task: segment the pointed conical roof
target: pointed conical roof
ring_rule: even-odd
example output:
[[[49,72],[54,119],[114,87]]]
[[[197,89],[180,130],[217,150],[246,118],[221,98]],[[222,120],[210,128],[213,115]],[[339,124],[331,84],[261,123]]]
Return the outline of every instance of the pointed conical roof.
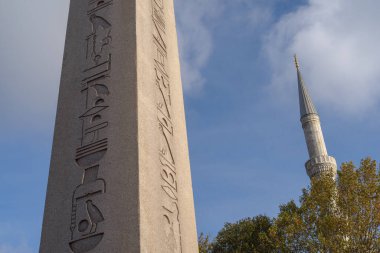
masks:
[[[298,81],[299,98],[300,110],[300,114],[301,118],[309,114],[318,114],[307,89],[304,83],[300,70],[298,62],[296,55],[294,57],[297,71]]]

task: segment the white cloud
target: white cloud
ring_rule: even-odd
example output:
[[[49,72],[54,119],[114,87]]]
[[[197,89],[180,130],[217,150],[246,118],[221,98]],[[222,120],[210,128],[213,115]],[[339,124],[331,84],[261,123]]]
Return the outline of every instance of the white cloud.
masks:
[[[224,5],[222,0],[190,0],[181,0],[176,1],[177,23],[181,60],[182,78],[185,92],[196,92],[200,91],[205,81],[205,80],[202,74],[202,69],[207,63],[213,50],[213,40],[211,32],[206,24],[207,20],[214,18],[219,15]]]
[[[380,2],[373,0],[364,0],[360,1],[354,0],[309,0],[308,4],[291,13],[284,16],[275,24],[264,40],[264,48],[273,70],[272,88],[285,95],[288,89],[295,85],[295,72],[291,57],[296,52],[300,57],[302,71],[306,82],[310,88],[316,101],[339,112],[350,114],[357,114],[371,111],[378,103],[378,98],[380,94],[380,65],[378,61],[380,50],[378,43],[380,39],[380,35],[378,31]]]

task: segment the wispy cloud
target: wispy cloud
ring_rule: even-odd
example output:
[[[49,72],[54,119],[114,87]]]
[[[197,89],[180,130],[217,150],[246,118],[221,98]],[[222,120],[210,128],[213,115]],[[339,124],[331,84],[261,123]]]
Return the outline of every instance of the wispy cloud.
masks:
[[[283,94],[294,83],[295,77],[291,56],[296,53],[300,56],[304,76],[313,93],[314,99],[339,112],[350,114],[355,114],[367,112],[375,107],[378,103],[378,98],[380,94],[380,65],[377,58],[380,54],[378,26],[380,22],[380,16],[377,11],[380,7],[380,2],[372,0],[357,1],[353,0],[309,0],[308,4],[284,16],[275,24],[267,35],[264,42],[264,49],[273,69],[273,88]]]
[[[202,70],[207,63],[211,55],[213,48],[213,41],[212,34],[210,30],[210,26],[206,25],[208,21],[219,16],[223,8],[224,4],[223,0],[194,0],[190,1],[185,0],[176,1],[177,23],[181,60],[182,76],[185,93],[199,92],[206,81],[202,74]]]

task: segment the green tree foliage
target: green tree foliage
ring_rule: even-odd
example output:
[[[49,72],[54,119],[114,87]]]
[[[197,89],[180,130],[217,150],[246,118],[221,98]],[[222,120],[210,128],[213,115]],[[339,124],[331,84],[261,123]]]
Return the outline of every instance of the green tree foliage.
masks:
[[[218,234],[212,244],[212,249],[208,252],[215,253],[243,253],[247,252],[251,253],[270,252],[275,248],[269,236],[269,230],[272,225],[272,219],[266,216],[261,215],[253,218],[247,218],[239,221],[235,223],[226,223],[222,229]]]
[[[376,166],[376,161],[367,158],[362,161],[359,168],[355,168],[352,162],[343,164],[335,181],[331,175],[326,175],[313,179],[309,188],[303,191],[300,201],[300,207],[296,206],[294,201],[280,207],[280,212],[271,229],[271,234],[280,252],[305,252],[316,253],[320,252],[333,253],[370,253],[380,252],[380,176]]]
[[[201,233],[198,239],[199,251],[199,253],[210,253],[212,249],[212,244],[208,235],[203,235],[205,234]]]
[[[270,237],[275,244],[279,252],[288,253],[293,253],[304,252],[306,237],[306,226],[302,219],[302,215],[301,208],[297,207],[297,206],[293,200],[287,204],[280,206],[280,213],[270,230]]]
[[[309,188],[303,190],[299,206],[293,201],[280,206],[280,211],[277,218],[271,219],[265,216],[259,216],[241,220],[236,223],[226,223],[212,243],[207,236],[203,242],[207,245],[206,250],[201,253],[287,253],[380,253],[380,175],[375,161],[368,158],[361,161],[360,167],[356,168],[352,162],[343,163],[336,179],[331,175],[324,175],[313,179]]]
[[[338,206],[344,223],[342,227],[342,231],[345,248],[345,252],[364,252],[369,253],[376,252],[380,252],[380,177],[379,173],[376,169],[376,161],[367,158],[361,162],[360,168],[356,169],[352,163],[344,163],[339,174],[337,185],[338,191]]]
[[[303,190],[303,194],[300,200],[301,206],[297,207],[293,201],[280,207],[280,212],[271,230],[272,236],[277,243],[277,247],[283,252],[308,252],[312,253],[323,252],[338,252],[342,245],[338,245],[340,241],[337,237],[341,236],[340,229],[341,225],[341,221],[336,203],[337,192],[334,179],[332,175],[324,175],[319,178],[312,179],[311,188]]]
[[[268,251],[273,248],[273,246],[269,237],[269,230],[272,225],[272,221],[269,217],[265,216],[257,216],[253,218],[249,218],[241,220],[234,224],[228,223],[225,224],[224,228],[220,231],[215,239],[214,247],[212,253],[233,253],[252,252],[252,253]]]

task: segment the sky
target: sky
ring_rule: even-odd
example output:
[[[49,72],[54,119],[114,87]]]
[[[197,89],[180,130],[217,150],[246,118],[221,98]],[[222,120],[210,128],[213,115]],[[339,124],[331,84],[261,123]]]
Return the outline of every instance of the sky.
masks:
[[[175,0],[190,153],[198,233],[202,232],[215,236],[225,223],[260,214],[275,217],[279,210],[278,206],[293,199],[297,201],[302,191],[310,183],[303,166],[308,157],[299,117],[296,73],[292,58],[294,53],[298,55],[303,76],[320,116],[329,154],[337,159],[338,164],[351,160],[357,164],[368,155],[377,160],[379,151],[380,107],[380,64],[378,64],[380,32],[377,26],[380,22],[380,2],[376,0],[213,0]],[[2,117],[0,130],[0,253],[38,253],[50,157],[69,1],[65,0],[0,0],[0,113]]]

